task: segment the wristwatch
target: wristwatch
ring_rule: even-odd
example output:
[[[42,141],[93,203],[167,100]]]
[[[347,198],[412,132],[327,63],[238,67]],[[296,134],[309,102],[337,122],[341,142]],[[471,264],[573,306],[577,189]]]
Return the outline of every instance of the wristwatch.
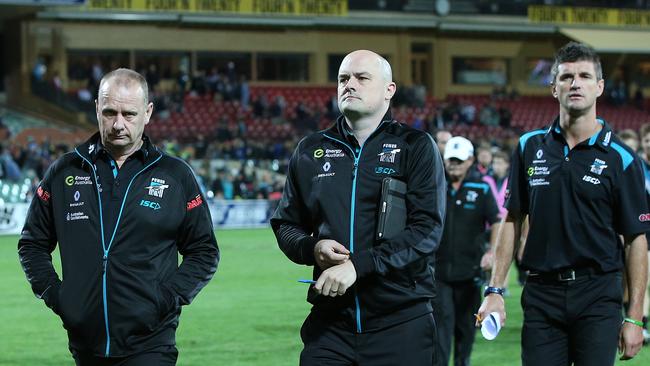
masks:
[[[488,287],[490,286],[486,287],[483,295],[485,297],[492,293],[497,294],[503,296],[505,290],[504,288],[496,287]]]

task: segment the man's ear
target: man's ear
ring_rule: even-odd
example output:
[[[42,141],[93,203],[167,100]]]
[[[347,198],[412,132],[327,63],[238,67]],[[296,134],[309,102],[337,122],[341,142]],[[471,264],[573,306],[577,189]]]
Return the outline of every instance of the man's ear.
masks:
[[[557,99],[558,95],[557,97],[556,84],[554,83],[555,82],[551,83],[551,92],[553,96],[553,97]]]
[[[388,100],[392,99],[396,91],[396,84],[393,82],[391,82],[387,84],[386,89],[385,99]]]

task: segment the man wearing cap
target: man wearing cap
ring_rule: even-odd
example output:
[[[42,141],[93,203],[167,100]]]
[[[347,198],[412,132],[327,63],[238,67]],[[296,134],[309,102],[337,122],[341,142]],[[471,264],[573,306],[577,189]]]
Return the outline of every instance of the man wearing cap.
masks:
[[[448,178],[447,201],[447,214],[441,244],[436,256],[436,273],[437,299],[434,313],[439,326],[438,335],[439,365],[448,365],[452,341],[454,339],[454,366],[470,365],[470,356],[475,334],[474,319],[473,314],[481,299],[480,288],[482,284],[480,262],[484,251],[486,236],[486,224],[495,224],[492,230],[492,237],[496,237],[499,210],[488,184],[482,181],[469,178],[467,174],[474,160],[474,149],[472,143],[464,137],[457,136],[451,138],[447,143],[444,155],[444,161]]]

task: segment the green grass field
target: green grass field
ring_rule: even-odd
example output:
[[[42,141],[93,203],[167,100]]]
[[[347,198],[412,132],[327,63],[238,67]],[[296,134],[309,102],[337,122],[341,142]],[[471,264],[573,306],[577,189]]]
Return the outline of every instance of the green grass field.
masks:
[[[217,235],[222,255],[218,271],[210,284],[204,289],[190,306],[184,308],[177,336],[179,352],[179,365],[262,365],[267,366],[296,365],[301,347],[299,329],[309,309],[305,299],[306,285],[298,283],[296,279],[310,276],[310,268],[293,264],[278,250],[272,231],[266,230],[245,230],[219,231]],[[58,319],[42,302],[33,296],[19,264],[16,252],[17,237],[0,237],[0,357],[0,365],[74,365],[67,348],[67,337]],[[508,311],[508,323],[496,341],[487,342],[478,335],[473,354],[473,365],[519,365],[519,345],[521,318],[519,299],[521,288],[511,285],[511,296],[507,299]],[[646,347],[634,360],[618,364],[629,366],[650,364],[650,348]]]

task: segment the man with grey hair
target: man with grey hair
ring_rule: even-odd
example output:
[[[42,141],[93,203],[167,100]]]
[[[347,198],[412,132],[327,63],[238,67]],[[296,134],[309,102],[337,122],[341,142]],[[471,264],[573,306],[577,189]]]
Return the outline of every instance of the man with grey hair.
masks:
[[[431,300],[435,294],[431,269],[433,254],[439,245],[445,209],[445,181],[442,160],[435,144],[429,134],[409,127],[392,119],[389,108],[396,89],[388,62],[376,53],[360,49],[347,55],[341,63],[338,74],[338,104],[342,114],[330,128],[306,137],[298,145],[291,159],[282,199],[271,221],[279,245],[287,257],[298,264],[313,266],[313,280],[309,280],[308,300],[313,306],[300,332],[304,347],[300,357],[300,365],[431,365],[434,357],[435,323],[432,316]],[[407,183],[405,193],[389,193],[405,200],[404,224],[394,224],[395,234],[383,236],[378,219],[382,186],[389,178]]]
[[[96,107],[99,131],[85,143],[60,158],[50,166],[32,201],[18,246],[20,260],[35,295],[59,316],[68,333],[69,348],[77,365],[175,365],[178,353],[174,343],[182,305],[187,305],[208,282],[216,270],[219,254],[209,211],[190,167],[180,159],[168,156],[150,142],[144,131],[153,111],[153,105],[148,101],[146,80],[139,74],[129,69],[119,69],[105,75],[100,83]],[[53,267],[51,255],[58,243],[63,275],[61,279]],[[178,266],[178,253],[184,257]]]

